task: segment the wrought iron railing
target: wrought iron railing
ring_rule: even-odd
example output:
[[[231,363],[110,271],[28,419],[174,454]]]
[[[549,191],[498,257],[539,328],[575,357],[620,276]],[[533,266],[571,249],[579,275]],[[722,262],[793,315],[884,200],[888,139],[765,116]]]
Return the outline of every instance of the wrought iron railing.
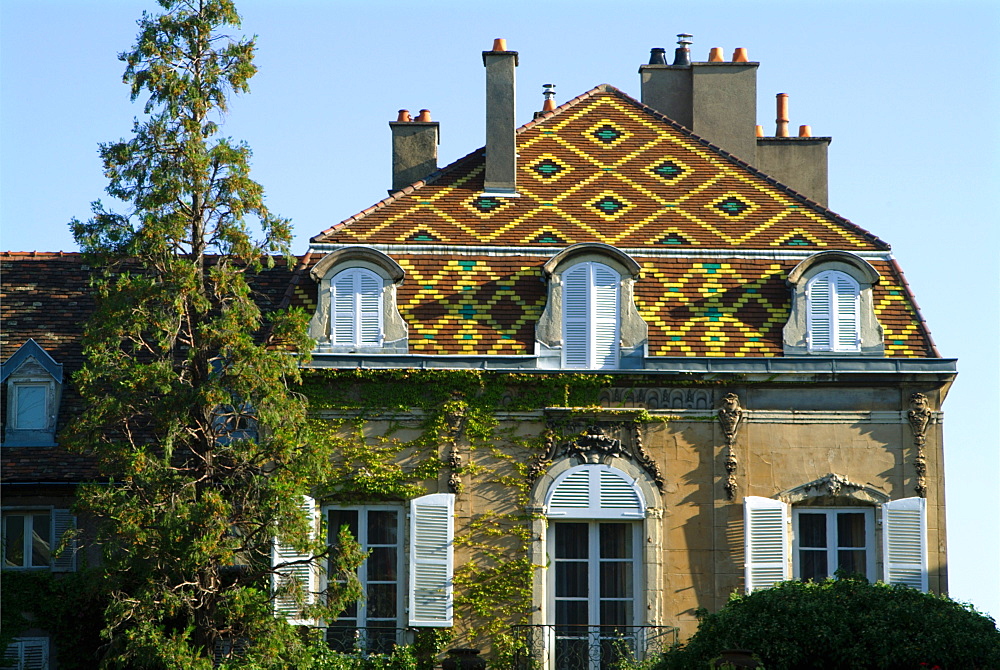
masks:
[[[405,635],[406,629],[383,627],[370,627],[362,628],[347,626],[339,626],[335,622],[327,628],[326,637],[328,645],[335,651],[345,653],[356,653],[365,657],[371,654],[390,654],[397,645],[406,643]]]
[[[677,641],[678,629],[674,627],[656,626],[582,626],[560,625],[521,625],[513,627],[514,646],[513,653],[513,670],[615,670],[627,662],[651,660]]]

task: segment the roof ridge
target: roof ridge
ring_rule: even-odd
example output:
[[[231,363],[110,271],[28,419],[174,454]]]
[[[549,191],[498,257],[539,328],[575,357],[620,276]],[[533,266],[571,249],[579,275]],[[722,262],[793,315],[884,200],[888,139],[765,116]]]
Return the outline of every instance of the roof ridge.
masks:
[[[0,258],[9,259],[47,258],[66,258],[84,256],[83,252],[75,251],[68,252],[64,251],[42,251],[35,250],[31,251],[0,251]]]

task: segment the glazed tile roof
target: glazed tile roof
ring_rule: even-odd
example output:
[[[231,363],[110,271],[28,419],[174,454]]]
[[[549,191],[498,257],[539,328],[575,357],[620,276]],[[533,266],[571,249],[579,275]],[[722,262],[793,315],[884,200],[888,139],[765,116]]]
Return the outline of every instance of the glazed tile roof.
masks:
[[[630,254],[643,269],[635,287],[637,307],[649,327],[650,356],[781,356],[782,330],[789,313],[788,273],[807,255],[833,249],[862,254],[883,277],[874,290],[876,315],[885,330],[886,356],[923,358],[938,356],[919,312],[885,241],[779,183],[610,86],[602,85],[517,130],[518,198],[483,196],[484,153],[481,149],[312,238],[313,245],[370,245],[384,250],[408,273],[397,293],[399,309],[410,330],[409,347],[412,354],[533,354],[534,325],[543,310],[546,295],[541,266],[555,253],[575,243],[606,243]],[[317,289],[308,278],[295,287],[294,303],[314,309]],[[314,252],[306,263],[317,262],[323,254]]]

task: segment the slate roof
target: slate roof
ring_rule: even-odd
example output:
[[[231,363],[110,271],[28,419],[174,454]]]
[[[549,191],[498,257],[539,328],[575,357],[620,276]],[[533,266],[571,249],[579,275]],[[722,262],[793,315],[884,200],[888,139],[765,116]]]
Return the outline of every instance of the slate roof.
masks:
[[[312,238],[313,244],[362,244],[384,249],[408,273],[397,293],[400,312],[409,326],[411,354],[531,354],[534,350],[534,325],[544,308],[545,290],[541,265],[554,253],[578,242],[606,243],[630,254],[643,268],[635,289],[638,310],[649,326],[649,354],[656,356],[782,356],[782,329],[789,315],[788,273],[809,254],[836,249],[862,254],[883,277],[874,290],[876,316],[884,327],[887,357],[938,357],[928,331],[885,241],[781,184],[611,86],[601,85],[517,130],[518,198],[483,196],[484,150],[480,149]],[[304,277],[295,288],[293,303],[315,308],[316,285]],[[308,266],[323,257],[315,252],[306,261]]]

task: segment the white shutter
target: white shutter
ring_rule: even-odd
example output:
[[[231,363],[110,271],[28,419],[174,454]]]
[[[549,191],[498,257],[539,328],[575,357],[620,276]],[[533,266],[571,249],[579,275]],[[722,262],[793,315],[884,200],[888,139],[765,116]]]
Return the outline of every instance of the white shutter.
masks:
[[[453,567],[454,517],[455,494],[432,494],[410,500],[410,553],[408,626],[449,627],[453,625]]]
[[[922,591],[928,591],[926,524],[926,499],[918,497],[913,497],[888,502],[882,505],[883,519],[883,547],[884,579],[886,583],[907,585]]]
[[[860,351],[860,340],[859,307],[860,300],[859,287],[855,281],[847,275],[842,273],[832,273],[835,299],[835,351]]]
[[[833,293],[829,275],[825,272],[816,277],[809,283],[807,293],[807,322],[808,346],[810,351],[828,351],[833,349]]]
[[[788,551],[787,506],[784,502],[763,497],[747,496],[744,500],[745,579],[745,586],[748,593],[761,588],[770,588],[774,583],[788,580]]]
[[[331,308],[333,312],[331,316],[332,340],[334,344],[353,344],[356,319],[355,307],[354,272],[349,271],[339,274],[332,283]]]
[[[3,667],[19,670],[49,670],[49,643],[48,638],[40,637],[28,637],[24,638],[16,638],[5,650],[3,657]]]
[[[596,519],[613,519],[645,516],[645,503],[636,483],[623,472],[610,466],[601,464],[586,464],[571,468],[557,476],[546,498],[547,514],[552,517]]]
[[[272,588],[276,590],[282,585],[292,582],[298,582],[298,587],[305,595],[305,605],[312,604],[317,590],[317,577],[314,558],[311,552],[300,552],[290,545],[276,538],[272,550],[272,566],[275,570],[272,580]],[[289,594],[276,594],[274,600],[274,610],[276,615],[286,618],[293,625],[315,625],[315,621],[302,616],[301,608],[294,597]],[[308,496],[302,496],[301,506],[309,521],[311,530],[311,539],[315,538],[317,532],[318,516],[317,509],[314,499]]]
[[[588,345],[589,335],[589,264],[579,264],[563,274],[563,352],[564,368],[584,368],[589,366],[590,358]]]
[[[620,276],[605,265],[593,264],[594,323],[594,354],[593,367],[604,369],[614,369],[618,367],[619,349],[619,325],[618,321],[619,307],[618,303]]]
[[[359,344],[381,345],[382,327],[381,303],[382,281],[375,275],[368,272],[359,272],[358,276],[359,324]]]
[[[54,544],[52,545],[53,555],[51,568],[53,572],[72,572],[76,570],[77,543],[75,538],[68,542],[64,550],[58,554],[53,553],[62,544],[63,534],[76,529],[76,517],[65,509],[53,509],[52,516]]]

